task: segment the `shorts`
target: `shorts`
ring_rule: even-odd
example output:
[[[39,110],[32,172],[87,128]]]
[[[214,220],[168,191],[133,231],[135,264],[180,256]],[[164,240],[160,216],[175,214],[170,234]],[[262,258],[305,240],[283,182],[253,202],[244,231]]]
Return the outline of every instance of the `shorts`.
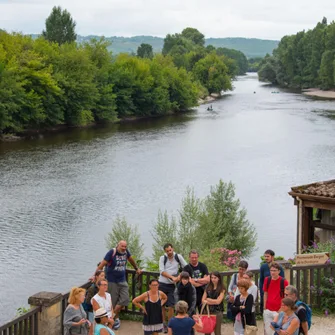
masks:
[[[129,302],[129,295],[128,284],[125,280],[124,282],[115,283],[111,282],[108,282],[108,290],[111,295],[113,307],[113,309],[117,306],[115,305],[124,306],[128,306]]]
[[[175,288],[175,284],[167,284],[159,282],[159,290],[166,294],[167,296],[167,301],[165,305],[167,307],[174,307],[175,303],[174,294]]]

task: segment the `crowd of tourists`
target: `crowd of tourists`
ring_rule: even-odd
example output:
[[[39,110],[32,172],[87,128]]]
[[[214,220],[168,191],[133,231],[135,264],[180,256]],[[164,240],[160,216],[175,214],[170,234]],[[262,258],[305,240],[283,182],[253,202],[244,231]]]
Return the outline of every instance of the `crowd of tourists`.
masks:
[[[234,335],[257,334],[256,305],[260,297],[260,310],[263,314],[264,328],[264,335],[308,335],[311,318],[311,311],[308,305],[298,300],[298,293],[296,288],[288,284],[281,266],[274,261],[275,252],[267,249],[264,254],[265,262],[261,265],[259,283],[253,282],[253,272],[248,271],[248,263],[243,260],[238,263],[238,272],[232,275],[228,288],[224,286],[220,273],[216,271],[209,273],[207,266],[199,261],[199,254],[196,249],[189,252],[189,262],[187,263],[182,255],[176,253],[171,242],[163,246],[164,252],[159,261],[159,277],[149,280],[149,290],[134,298],[132,303],[143,312],[143,326],[144,335],[156,335],[161,332],[171,335],[192,335],[197,331],[208,334],[221,335],[221,324],[223,319],[224,305],[227,309],[227,318],[234,322]],[[114,331],[121,327],[119,313],[130,303],[128,284],[126,278],[126,267],[128,260],[140,276],[142,272],[128,250],[126,241],[120,241],[116,247],[108,251],[91,278],[92,286],[86,291],[82,288],[72,288],[69,299],[69,304],[64,313],[64,335],[74,334],[95,335],[114,335]],[[214,321],[212,332],[205,332],[203,315],[209,314]]]

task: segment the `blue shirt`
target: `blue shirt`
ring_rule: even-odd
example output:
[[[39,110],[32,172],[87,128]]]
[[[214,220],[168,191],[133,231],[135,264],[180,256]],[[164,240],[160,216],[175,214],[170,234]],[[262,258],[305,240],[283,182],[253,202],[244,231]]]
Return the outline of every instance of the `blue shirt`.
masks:
[[[172,331],[173,335],[190,335],[192,329],[195,324],[195,321],[191,318],[190,317],[180,318],[172,317],[168,323],[168,327],[172,329]]]
[[[265,278],[270,276],[270,271],[269,264],[267,263],[265,263],[261,265],[260,270],[259,287],[261,293],[263,296],[263,289]],[[284,278],[284,272],[282,267],[280,265],[280,273],[279,275]]]
[[[108,282],[118,283],[126,281],[126,266],[128,259],[131,255],[127,248],[126,253],[121,253],[119,252],[114,248],[107,252],[107,253],[104,258],[104,260],[108,263],[106,267],[107,269],[107,278]]]
[[[102,329],[106,329],[109,333],[111,335],[115,335],[115,333],[109,328],[101,324],[95,324],[94,329],[94,335],[100,335],[100,330]]]

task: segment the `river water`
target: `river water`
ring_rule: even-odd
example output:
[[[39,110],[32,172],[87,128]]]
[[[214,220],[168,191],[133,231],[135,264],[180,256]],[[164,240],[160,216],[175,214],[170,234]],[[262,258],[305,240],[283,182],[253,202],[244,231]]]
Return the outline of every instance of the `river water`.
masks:
[[[235,81],[235,90],[213,104],[214,112],[208,112],[205,105],[187,114],[105,127],[71,130],[42,138],[10,143],[0,143],[0,322],[6,321],[15,315],[16,308],[26,305],[28,296],[40,291],[66,292],[74,285],[84,283],[106,251],[104,239],[116,215],[125,216],[130,223],[138,224],[146,249],[146,255],[150,255],[152,240],[150,230],[160,208],[176,213],[187,186],[193,186],[197,195],[206,196],[210,187],[221,179],[235,182],[237,195],[248,212],[248,217],[257,228],[259,249],[249,261],[254,267],[259,265],[259,256],[267,248],[275,249],[276,254],[291,257],[295,251],[296,239],[296,209],[288,193],[290,186],[334,178],[335,156],[335,102],[308,98],[299,94],[282,91],[278,94],[270,93],[276,89],[258,82],[256,75],[250,74]]]

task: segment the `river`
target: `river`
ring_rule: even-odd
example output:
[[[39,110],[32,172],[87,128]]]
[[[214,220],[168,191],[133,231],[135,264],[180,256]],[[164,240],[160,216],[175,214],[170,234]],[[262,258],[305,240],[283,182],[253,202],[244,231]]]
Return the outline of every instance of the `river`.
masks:
[[[256,75],[250,74],[234,82],[235,90],[213,104],[213,113],[202,106],[187,114],[95,128],[70,130],[41,138],[9,143],[0,143],[0,322],[6,321],[15,315],[16,308],[27,305],[27,297],[39,291],[67,292],[73,285],[84,283],[106,251],[104,238],[111,228],[111,224],[116,215],[125,216],[130,223],[138,224],[146,249],[146,255],[150,255],[152,240],[150,230],[160,208],[176,213],[187,186],[193,186],[197,195],[204,196],[209,192],[210,185],[216,184],[220,178],[236,184],[236,193],[258,231],[258,250],[249,262],[258,267],[260,254],[267,248],[273,248],[279,256],[291,257],[295,251],[296,239],[296,208],[288,193],[291,186],[334,178],[335,156],[335,102],[314,99],[281,90],[279,94],[270,93],[276,89],[258,82]]]

